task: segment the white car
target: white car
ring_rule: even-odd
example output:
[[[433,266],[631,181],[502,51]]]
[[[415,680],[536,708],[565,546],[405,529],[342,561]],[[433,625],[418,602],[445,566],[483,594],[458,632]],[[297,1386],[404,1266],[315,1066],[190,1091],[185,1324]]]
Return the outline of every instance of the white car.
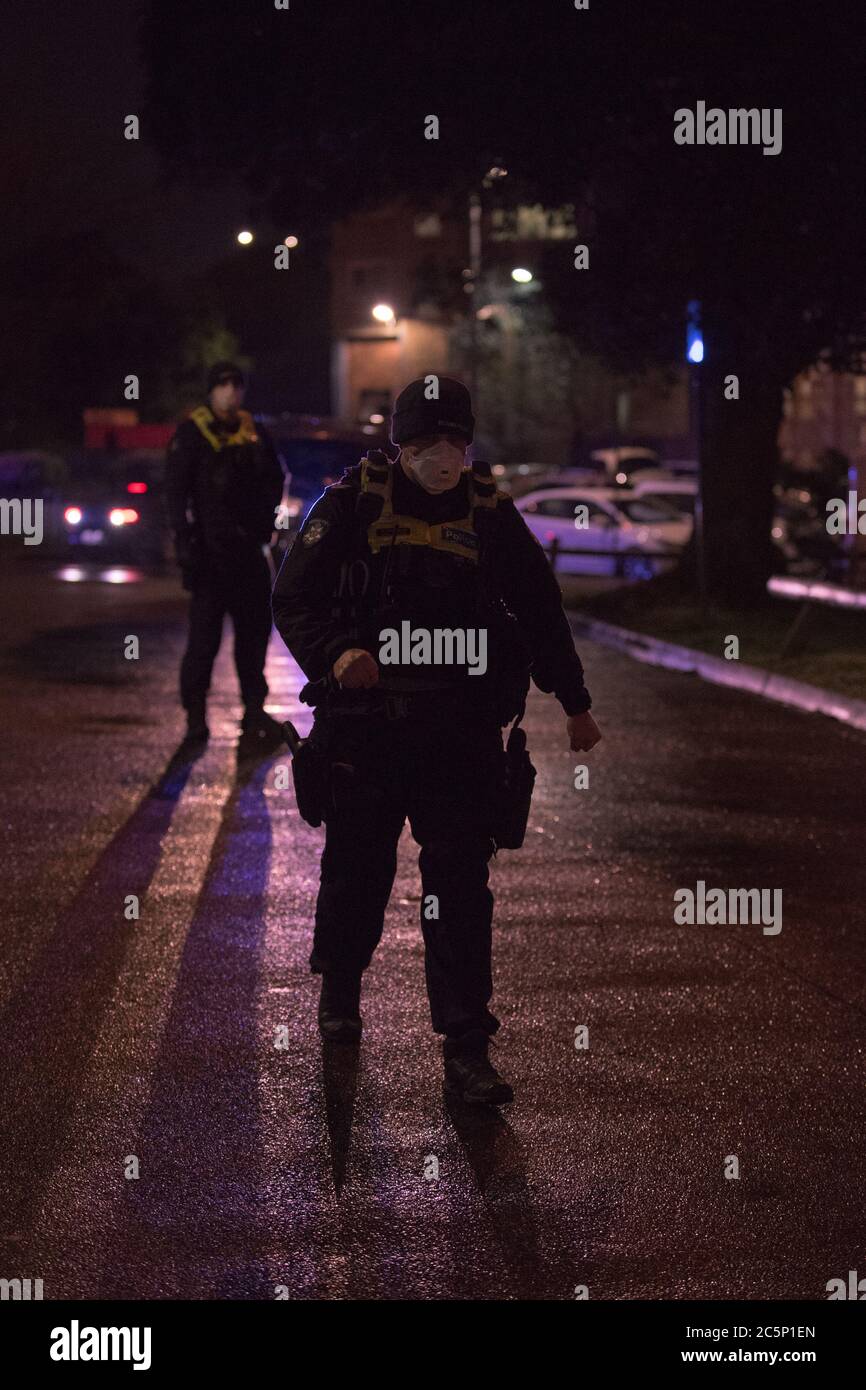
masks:
[[[516,497],[530,491],[536,483],[550,472],[550,465],[536,462],[527,463],[493,464],[492,473],[498,487]]]
[[[569,487],[532,492],[519,499],[515,504],[532,532],[551,556],[556,571],[567,574],[612,575],[634,580],[648,578],[671,569],[692,533],[692,519],[652,499],[641,499],[619,489],[583,488]]]
[[[698,485],[695,479],[678,478],[667,480],[653,478],[648,480],[642,478],[635,481],[632,488],[632,495],[637,498],[652,498],[666,506],[693,518],[698,492]]]
[[[630,486],[635,477],[661,477],[672,476],[661,463],[658,453],[654,450],[638,446],[621,446],[595,449],[590,452],[591,465],[602,470],[602,485]]]

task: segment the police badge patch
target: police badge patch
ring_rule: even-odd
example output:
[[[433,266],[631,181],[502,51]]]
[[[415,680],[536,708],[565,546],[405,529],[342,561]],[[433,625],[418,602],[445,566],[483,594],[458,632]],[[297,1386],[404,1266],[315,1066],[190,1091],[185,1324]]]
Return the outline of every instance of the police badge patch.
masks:
[[[304,546],[311,546],[317,543],[323,536],[329,527],[329,521],[317,518],[310,521],[305,528],[301,538]]]

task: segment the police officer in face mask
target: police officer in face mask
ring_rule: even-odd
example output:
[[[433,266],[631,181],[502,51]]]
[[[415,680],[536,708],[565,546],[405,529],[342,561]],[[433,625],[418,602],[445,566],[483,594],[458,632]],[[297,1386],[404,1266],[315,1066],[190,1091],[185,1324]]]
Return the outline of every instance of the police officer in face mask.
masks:
[[[475,426],[469,393],[458,381],[430,376],[413,382],[399,394],[392,419],[392,440],[402,448],[397,463],[374,451],[318,499],[280,571],[273,594],[274,623],[310,682],[301,697],[317,707],[310,743],[326,773],[321,814],[327,824],[310,968],[323,976],[318,1025],[325,1040],[358,1041],[362,976],[380,939],[396,866],[397,845],[406,818],[420,850],[426,981],[434,1031],[444,1036],[446,1086],[468,1102],[502,1104],[514,1097],[487,1057],[489,1040],[500,1024],[490,1009],[492,896],[488,886],[488,862],[496,847],[504,795],[502,726],[521,714],[530,676],[541,690],[554,693],[565,711],[568,747],[589,750],[601,736],[589,711],[590,701],[558,588],[543,552],[509,498],[495,490],[488,464],[465,465]]]
[[[264,667],[271,626],[270,594],[271,572],[262,548],[271,538],[283,488],[283,471],[269,438],[243,408],[244,378],[236,364],[219,361],[208,377],[208,403],[197,408],[179,427],[169,446],[166,469],[166,487],[170,521],[185,588],[191,592],[188,641],[181,668],[181,697],[188,719],[186,742],[192,745],[207,741],[206,704],[213,665],[220,647],[225,616],[230,613],[234,627],[234,654],[244,708],[242,732],[245,747],[274,748],[282,741],[280,726],[262,709],[267,692]]]

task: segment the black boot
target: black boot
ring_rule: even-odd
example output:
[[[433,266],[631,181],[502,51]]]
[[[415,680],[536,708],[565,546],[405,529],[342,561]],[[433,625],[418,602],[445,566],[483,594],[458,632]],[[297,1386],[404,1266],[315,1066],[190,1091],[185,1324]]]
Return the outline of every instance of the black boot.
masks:
[[[285,742],[281,724],[261,708],[246,710],[241,723],[241,734],[243,743],[253,745],[262,751],[269,751],[281,746]]]
[[[513,1089],[501,1077],[488,1059],[489,1036],[482,1030],[476,1029],[456,1038],[445,1038],[443,1045],[446,1089],[454,1093],[466,1103],[478,1105],[499,1105],[509,1103],[514,1100]]]
[[[204,701],[187,707],[187,728],[184,739],[185,744],[190,745],[205,744],[209,738],[209,729],[206,722]]]
[[[356,1043],[361,1039],[362,1021],[360,1014],[361,972],[328,971],[322,975],[322,986],[318,1012],[318,1021],[320,1033],[325,1041],[344,1043]]]

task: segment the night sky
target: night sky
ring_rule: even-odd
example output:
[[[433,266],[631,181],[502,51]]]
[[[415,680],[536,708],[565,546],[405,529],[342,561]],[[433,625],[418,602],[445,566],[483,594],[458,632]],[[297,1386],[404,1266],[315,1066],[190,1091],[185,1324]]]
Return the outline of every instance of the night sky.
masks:
[[[3,240],[7,246],[62,226],[66,230],[102,227],[124,258],[136,262],[150,275],[169,277],[191,273],[224,256],[245,218],[248,196],[236,183],[222,179],[217,186],[166,188],[160,185],[159,162],[145,138],[133,143],[123,138],[123,117],[141,111],[144,77],[137,38],[141,6],[133,0],[91,0],[70,6],[36,2],[14,7],[5,0],[4,11],[5,74],[0,139],[4,215]],[[26,78],[9,82],[9,74],[26,74]]]

